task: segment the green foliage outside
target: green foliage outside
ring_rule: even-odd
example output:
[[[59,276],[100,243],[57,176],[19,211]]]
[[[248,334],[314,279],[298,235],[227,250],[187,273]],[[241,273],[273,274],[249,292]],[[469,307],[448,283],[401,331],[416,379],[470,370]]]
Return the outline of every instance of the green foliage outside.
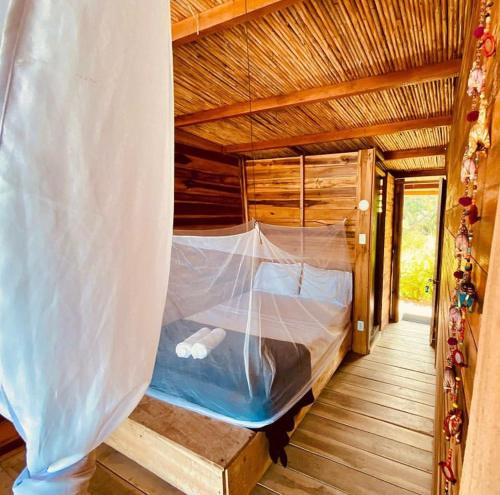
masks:
[[[429,284],[428,279],[433,278],[435,253],[437,210],[437,196],[405,196],[404,200],[401,263],[400,294],[401,299],[424,303],[430,302],[432,297],[432,284]],[[426,294],[425,285],[430,285],[430,291]]]

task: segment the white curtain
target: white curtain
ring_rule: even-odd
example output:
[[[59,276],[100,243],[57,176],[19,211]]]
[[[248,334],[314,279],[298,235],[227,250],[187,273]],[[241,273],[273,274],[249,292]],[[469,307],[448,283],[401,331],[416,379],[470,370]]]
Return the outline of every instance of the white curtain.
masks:
[[[27,467],[15,483],[15,494],[63,494],[84,493],[91,470],[85,457],[132,411],[148,387],[157,349],[168,279],[173,201],[173,103],[169,1],[163,0],[0,0],[1,43],[0,65],[0,413],[12,420],[27,443]]]

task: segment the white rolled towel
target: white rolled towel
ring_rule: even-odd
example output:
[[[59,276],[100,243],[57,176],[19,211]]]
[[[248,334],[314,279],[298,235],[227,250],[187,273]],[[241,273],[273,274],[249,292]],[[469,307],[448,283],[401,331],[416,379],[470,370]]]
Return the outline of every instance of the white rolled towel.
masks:
[[[193,345],[197,342],[210,334],[211,330],[207,327],[204,327],[199,330],[183,341],[176,345],[176,349],[175,350],[178,357],[184,358],[188,358],[191,356],[192,352]]]
[[[220,328],[216,328],[207,335],[193,345],[191,353],[194,359],[203,359],[207,357],[210,352],[214,350],[225,339],[226,333],[224,329]]]

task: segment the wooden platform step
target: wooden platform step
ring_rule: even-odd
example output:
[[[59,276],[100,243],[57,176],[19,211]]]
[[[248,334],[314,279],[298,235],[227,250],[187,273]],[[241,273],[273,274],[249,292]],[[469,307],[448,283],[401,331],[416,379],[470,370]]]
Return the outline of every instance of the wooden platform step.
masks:
[[[89,495],[182,495],[182,492],[165,482],[137,464],[108,446],[103,445],[96,450],[97,457],[96,470],[90,483],[89,490]],[[25,449],[22,447],[0,457],[0,495],[12,495],[12,484],[25,465]]]

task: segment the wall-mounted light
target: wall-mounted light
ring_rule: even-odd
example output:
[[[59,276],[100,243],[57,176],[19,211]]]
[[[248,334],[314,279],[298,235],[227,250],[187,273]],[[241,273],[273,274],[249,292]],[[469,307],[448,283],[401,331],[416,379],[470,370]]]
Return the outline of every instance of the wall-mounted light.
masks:
[[[367,211],[369,209],[370,205],[369,201],[365,199],[359,201],[358,206],[359,210],[365,212],[363,211]]]

